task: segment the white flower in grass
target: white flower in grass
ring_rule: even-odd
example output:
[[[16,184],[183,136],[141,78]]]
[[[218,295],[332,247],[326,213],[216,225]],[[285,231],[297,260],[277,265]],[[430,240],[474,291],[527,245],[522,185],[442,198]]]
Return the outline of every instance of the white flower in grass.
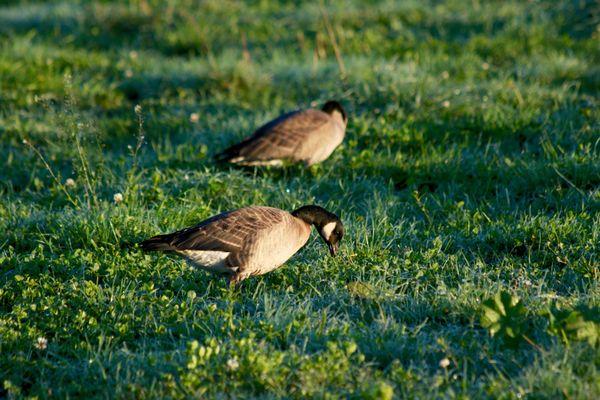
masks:
[[[442,102],[442,107],[445,108],[449,108],[450,106],[450,102],[447,100],[446,100]]]
[[[116,204],[123,202],[124,198],[123,194],[121,193],[116,193],[113,195],[113,199]]]
[[[65,187],[72,188],[74,188],[76,185],[75,180],[71,178],[67,178],[65,182]]]
[[[197,123],[199,120],[199,114],[197,113],[191,113],[189,117],[189,121],[192,123]]]
[[[445,369],[446,368],[450,365],[450,360],[448,358],[444,358],[439,361],[439,365],[440,367]]]
[[[44,337],[38,337],[35,342],[34,345],[37,349],[41,350],[45,350],[47,348],[48,340]]]
[[[142,110],[141,104],[140,106],[139,104],[134,107],[134,110],[136,114],[141,114]]]
[[[239,367],[239,362],[236,358],[232,358],[227,360],[227,367],[230,371],[234,371],[238,369]]]
[[[483,70],[487,70],[491,67],[490,66],[487,62],[483,62],[481,66]]]

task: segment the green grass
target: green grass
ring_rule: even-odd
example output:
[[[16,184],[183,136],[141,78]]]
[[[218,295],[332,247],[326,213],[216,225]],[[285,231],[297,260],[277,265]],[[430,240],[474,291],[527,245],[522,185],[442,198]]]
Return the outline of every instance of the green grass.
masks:
[[[587,343],[550,335],[543,312],[555,304],[567,309],[600,307],[600,9],[594,1],[327,1],[322,9],[317,2],[254,1],[250,2],[169,0],[43,2],[10,0],[0,10],[0,397],[139,398],[391,398],[541,398],[600,399],[600,349]],[[127,244],[195,223],[218,212],[254,204],[290,209],[314,202],[341,215],[347,230],[339,257],[331,258],[317,236],[280,270],[245,282],[239,290],[230,291],[224,282],[167,255],[145,254]],[[326,162],[314,167],[249,171],[213,165],[212,155],[282,112],[328,100],[340,99],[351,114],[345,142]],[[524,306],[523,325],[530,339],[509,347],[480,324],[481,303],[502,289],[520,298]],[[343,64],[337,62],[326,21],[331,24]],[[38,338],[47,338],[47,349],[36,348]],[[124,194],[123,203],[113,203],[114,193]]]

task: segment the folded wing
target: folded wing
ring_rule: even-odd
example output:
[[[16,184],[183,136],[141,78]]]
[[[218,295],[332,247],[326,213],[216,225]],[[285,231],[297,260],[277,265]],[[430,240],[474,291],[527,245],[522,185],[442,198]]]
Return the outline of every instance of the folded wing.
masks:
[[[169,234],[156,236],[141,243],[142,249],[147,250],[179,251],[186,250],[219,251],[231,253],[239,253],[252,242],[260,231],[267,229],[282,221],[283,217],[280,210],[264,207],[248,207],[237,210],[220,214],[204,221],[195,226]]]
[[[263,161],[282,160],[286,159],[295,160],[298,150],[309,135],[318,130],[330,121],[326,113],[315,110],[305,110],[286,114],[272,121],[258,129],[253,135],[240,143],[230,147],[218,156],[220,160],[243,164]]]

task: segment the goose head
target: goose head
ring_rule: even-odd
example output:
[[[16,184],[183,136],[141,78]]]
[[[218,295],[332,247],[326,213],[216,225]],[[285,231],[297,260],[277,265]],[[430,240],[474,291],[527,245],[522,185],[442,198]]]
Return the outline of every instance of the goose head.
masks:
[[[328,246],[331,256],[335,256],[339,247],[339,243],[344,235],[344,228],[342,222],[337,215],[330,212],[319,206],[313,205],[306,205],[292,212],[295,217],[299,218],[310,225],[314,225],[319,234]]]
[[[334,100],[331,100],[326,102],[323,106],[321,110],[326,113],[332,116],[333,119],[336,120],[345,130],[348,120],[347,115],[345,111],[340,103]]]

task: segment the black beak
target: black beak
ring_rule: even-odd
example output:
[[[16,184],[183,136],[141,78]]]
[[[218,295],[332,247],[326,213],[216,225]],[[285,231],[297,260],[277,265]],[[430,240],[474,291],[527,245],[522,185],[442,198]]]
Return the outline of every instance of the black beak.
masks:
[[[330,253],[331,256],[334,257],[336,256],[338,249],[338,245],[336,244],[328,243],[328,246]]]

